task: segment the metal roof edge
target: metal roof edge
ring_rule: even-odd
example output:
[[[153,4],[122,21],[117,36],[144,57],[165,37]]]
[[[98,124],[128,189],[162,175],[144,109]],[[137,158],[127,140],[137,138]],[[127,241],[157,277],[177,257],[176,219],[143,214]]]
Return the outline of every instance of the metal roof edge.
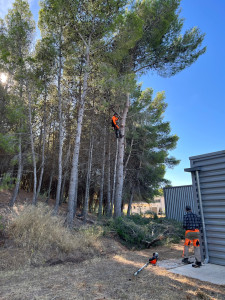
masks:
[[[213,152],[200,155],[194,156],[189,157],[189,160],[193,160],[197,158],[201,158],[213,156],[216,156],[220,154],[224,154],[225,156],[225,150],[220,150],[222,151]]]
[[[200,166],[196,166],[196,167],[189,168],[185,168],[184,171],[187,172],[201,171],[201,167]]]
[[[178,188],[188,187],[192,187],[192,185],[184,185],[180,186],[174,186],[168,187],[164,187],[163,190],[165,189]]]

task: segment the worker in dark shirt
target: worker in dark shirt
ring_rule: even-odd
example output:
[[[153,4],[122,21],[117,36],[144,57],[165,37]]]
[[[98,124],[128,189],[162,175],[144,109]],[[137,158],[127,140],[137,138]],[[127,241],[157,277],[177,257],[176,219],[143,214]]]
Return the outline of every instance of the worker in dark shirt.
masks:
[[[183,228],[186,230],[185,235],[184,249],[183,256],[184,257],[182,261],[183,263],[187,264],[192,263],[188,260],[189,254],[189,247],[193,241],[195,259],[196,261],[192,266],[196,268],[201,266],[201,264],[200,241],[199,243],[200,234],[199,230],[201,227],[201,221],[200,217],[193,213],[190,206],[186,206],[186,214],[184,215],[183,222]]]
[[[123,137],[120,130],[118,125],[117,122],[119,118],[118,114],[116,113],[115,112],[112,118],[112,127],[114,128],[115,132],[117,138],[121,138]]]

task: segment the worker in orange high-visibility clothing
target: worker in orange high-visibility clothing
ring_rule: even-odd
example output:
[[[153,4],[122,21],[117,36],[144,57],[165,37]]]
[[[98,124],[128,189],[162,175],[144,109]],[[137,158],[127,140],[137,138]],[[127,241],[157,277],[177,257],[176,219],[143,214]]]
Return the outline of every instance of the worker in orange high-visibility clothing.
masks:
[[[117,122],[119,118],[118,114],[116,113],[115,112],[112,118],[112,127],[114,128],[115,132],[117,138],[121,138],[123,137],[120,130],[118,125]]]
[[[186,230],[185,235],[184,249],[183,254],[184,258],[183,258],[182,262],[186,264],[190,264],[191,263],[188,259],[189,255],[189,247],[193,241],[195,260],[196,260],[194,264],[191,265],[196,268],[197,268],[201,266],[201,262],[200,243],[199,241],[200,235],[199,229],[201,228],[201,221],[200,217],[193,213],[190,206],[186,206],[186,214],[184,215],[183,222],[183,228]]]

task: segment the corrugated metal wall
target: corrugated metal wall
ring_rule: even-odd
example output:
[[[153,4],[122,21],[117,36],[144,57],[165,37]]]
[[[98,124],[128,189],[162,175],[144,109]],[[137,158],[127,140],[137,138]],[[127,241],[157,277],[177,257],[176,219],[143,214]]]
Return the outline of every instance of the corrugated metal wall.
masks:
[[[199,175],[200,190],[203,208],[203,212],[206,228],[206,237],[208,246],[209,262],[214,264],[225,265],[225,151],[221,151],[198,156],[190,157],[191,168],[199,169],[198,173]],[[192,178],[195,203],[195,207],[200,215],[199,196],[197,185],[196,171],[192,171]]]
[[[164,188],[165,207],[166,214],[166,218],[176,220],[180,222],[183,222],[183,218],[185,211],[185,206],[187,205],[191,206],[194,211],[194,201],[193,190],[192,185],[185,185],[187,186],[182,186],[174,187]]]

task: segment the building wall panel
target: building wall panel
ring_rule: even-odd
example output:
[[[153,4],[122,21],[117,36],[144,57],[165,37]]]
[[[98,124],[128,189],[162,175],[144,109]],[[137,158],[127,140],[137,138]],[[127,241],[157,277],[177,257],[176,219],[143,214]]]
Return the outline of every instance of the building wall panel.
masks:
[[[197,186],[197,181],[196,170],[192,172],[192,178],[195,206],[200,215],[200,197],[202,200],[202,207],[204,219],[206,227],[206,236],[210,263],[225,265],[225,151],[220,151],[218,152],[211,153],[198,156],[190,157],[190,162],[191,168],[198,167],[199,180],[200,186],[200,195],[199,194]],[[202,238],[203,256],[205,253],[205,246]]]
[[[166,215],[167,219],[172,219],[181,222],[183,221],[183,217],[185,210],[186,205],[188,205],[194,208],[194,203],[193,190],[192,185],[188,185],[184,186],[172,187],[164,188],[165,207]]]

